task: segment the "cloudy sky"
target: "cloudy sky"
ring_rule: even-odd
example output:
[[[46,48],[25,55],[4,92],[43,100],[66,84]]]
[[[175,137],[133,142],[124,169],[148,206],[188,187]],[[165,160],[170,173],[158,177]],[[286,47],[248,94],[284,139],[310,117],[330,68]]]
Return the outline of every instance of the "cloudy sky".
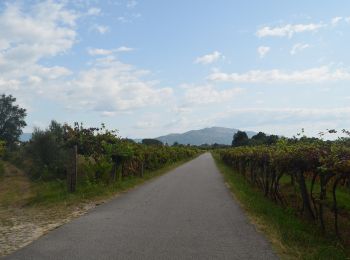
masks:
[[[119,129],[120,135],[130,137],[152,137],[173,132],[180,132],[212,126],[223,126],[292,136],[304,128],[307,134],[314,135],[328,128],[350,128],[350,1],[289,1],[267,0],[244,1],[220,0],[216,1],[188,0],[166,1],[161,0],[51,1],[0,1],[0,92],[16,96],[19,104],[28,110],[28,126],[25,131],[30,132],[34,126],[45,127],[51,119],[71,123],[75,121],[83,122],[88,126],[97,126],[103,122],[110,128]]]

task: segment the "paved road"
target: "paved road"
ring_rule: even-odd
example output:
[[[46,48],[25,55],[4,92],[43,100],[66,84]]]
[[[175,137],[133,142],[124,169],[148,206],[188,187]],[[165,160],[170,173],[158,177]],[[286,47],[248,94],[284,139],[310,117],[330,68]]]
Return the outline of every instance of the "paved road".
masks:
[[[233,198],[223,182],[223,178],[218,171],[210,154],[206,153],[168,173],[133,190],[120,196],[105,204],[99,206],[85,215],[53,231],[26,247],[9,256],[8,259],[156,259],[277,259],[276,255],[272,251],[269,243],[261,234],[257,233]]]

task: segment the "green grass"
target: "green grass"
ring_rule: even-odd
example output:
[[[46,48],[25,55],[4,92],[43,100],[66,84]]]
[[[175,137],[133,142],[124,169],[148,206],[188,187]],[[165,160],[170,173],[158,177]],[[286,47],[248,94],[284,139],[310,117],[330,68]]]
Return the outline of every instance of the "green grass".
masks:
[[[97,183],[90,183],[86,182],[78,184],[76,192],[70,194],[67,190],[66,182],[62,181],[38,182],[33,184],[34,195],[29,199],[27,205],[44,206],[57,205],[55,204],[63,203],[66,205],[71,205],[92,200],[107,199],[118,193],[126,191],[153,178],[161,175],[175,168],[188,161],[194,158],[190,158],[171,164],[167,165],[157,170],[149,172],[145,172],[143,177],[126,177],[122,179],[122,181],[111,184]]]
[[[337,190],[337,198],[338,208],[342,208],[350,212],[350,192],[344,188],[343,187],[339,187]],[[332,201],[331,195],[330,197],[329,195],[329,200]]]
[[[284,209],[263,196],[263,194],[250,185],[242,176],[236,173],[229,167],[222,162],[217,154],[212,153],[218,167],[222,173],[226,182],[238,201],[246,211],[251,220],[258,228],[267,235],[273,246],[282,259],[350,259],[350,254],[343,247],[339,240],[333,237],[326,237],[320,233],[320,229],[315,225],[305,222],[297,217],[292,209]]]

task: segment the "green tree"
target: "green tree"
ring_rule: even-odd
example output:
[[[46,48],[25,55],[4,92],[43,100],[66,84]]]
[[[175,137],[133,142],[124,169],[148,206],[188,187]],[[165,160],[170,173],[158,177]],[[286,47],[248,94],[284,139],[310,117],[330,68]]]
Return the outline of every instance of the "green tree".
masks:
[[[22,128],[26,126],[25,118],[26,116],[26,110],[14,104],[16,100],[12,95],[7,96],[3,93],[0,98],[0,139],[6,142],[7,145],[10,145],[17,141],[22,133]]]
[[[246,133],[247,132],[242,131],[238,131],[238,132],[234,134],[232,144],[233,147],[244,146],[249,144],[249,139]]]
[[[252,136],[252,138],[250,139],[257,140],[266,141],[264,140],[268,137],[267,136],[265,133],[261,132],[257,133],[256,135]]]
[[[261,132],[259,132],[259,133],[253,136],[252,136],[251,140],[251,144],[254,145],[259,145],[266,144],[267,142],[267,135],[265,133]]]
[[[268,145],[272,145],[277,143],[279,139],[279,136],[275,135],[271,135],[267,136],[266,144],[267,143]]]
[[[42,130],[38,128],[35,128],[32,137],[30,141],[26,146],[27,154],[28,158],[32,158],[32,167],[30,171],[31,176],[35,179],[39,179],[40,178],[45,180],[58,178],[62,179],[66,177],[65,172],[65,166],[67,162],[68,151],[67,151],[63,137],[64,130],[63,126],[55,121],[51,121],[51,123],[46,130]]]
[[[149,145],[162,146],[163,144],[162,142],[156,139],[143,139],[142,142],[142,144]]]

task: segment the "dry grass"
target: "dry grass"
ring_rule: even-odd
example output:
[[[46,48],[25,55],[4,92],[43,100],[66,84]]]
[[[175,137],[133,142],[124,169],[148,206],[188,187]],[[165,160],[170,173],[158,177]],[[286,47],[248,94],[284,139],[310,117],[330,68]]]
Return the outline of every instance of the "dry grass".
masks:
[[[5,171],[4,175],[0,181],[0,257],[8,254],[26,245],[51,230],[69,221],[73,218],[82,215],[96,204],[91,203],[82,203],[78,205],[67,206],[63,204],[47,206],[28,206],[28,202],[35,196],[33,183],[28,178],[21,170],[5,162]]]
[[[10,206],[15,207],[19,207],[23,206],[32,195],[31,188],[31,183],[29,179],[25,175],[22,171],[10,164],[6,163],[4,165],[5,171],[4,175],[0,183],[0,207],[6,207]]]

